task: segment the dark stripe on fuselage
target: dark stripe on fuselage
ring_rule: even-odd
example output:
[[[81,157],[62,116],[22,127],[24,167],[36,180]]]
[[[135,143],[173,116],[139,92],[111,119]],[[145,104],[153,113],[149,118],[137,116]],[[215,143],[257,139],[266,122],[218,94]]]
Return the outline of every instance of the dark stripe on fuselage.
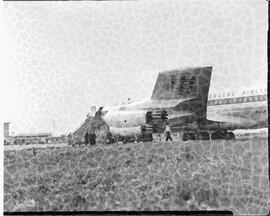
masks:
[[[256,95],[252,96],[247,96],[243,97],[229,98],[222,99],[208,100],[208,101],[207,105],[210,106],[220,105],[231,104],[245,103],[252,102],[266,101],[267,99],[267,95]]]

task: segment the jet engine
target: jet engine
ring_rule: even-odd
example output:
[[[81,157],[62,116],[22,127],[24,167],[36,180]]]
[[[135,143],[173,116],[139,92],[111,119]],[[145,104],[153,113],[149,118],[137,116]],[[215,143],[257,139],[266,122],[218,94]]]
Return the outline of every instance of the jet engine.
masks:
[[[124,128],[122,128],[110,127],[110,131],[112,134],[113,135],[127,136],[136,136],[142,134],[142,128],[139,126],[136,127]]]
[[[119,128],[132,128],[136,127],[143,126],[146,124],[146,115],[147,111],[143,110],[125,111],[116,110],[118,111],[110,111],[103,116],[105,117],[103,117],[105,121],[110,127]]]

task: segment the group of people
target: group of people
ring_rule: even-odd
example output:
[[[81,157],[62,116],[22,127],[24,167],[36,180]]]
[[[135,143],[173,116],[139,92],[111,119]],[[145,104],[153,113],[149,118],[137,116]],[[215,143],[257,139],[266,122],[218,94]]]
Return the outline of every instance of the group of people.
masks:
[[[91,144],[89,145],[95,145],[96,143],[96,138],[97,138],[95,133],[91,130],[88,132],[88,130],[85,134],[84,141],[85,139],[85,145]]]
[[[85,145],[91,144],[89,145],[95,145],[96,143],[96,139],[97,137],[93,130],[91,130],[86,132],[84,137]],[[166,143],[169,139],[170,140],[172,141],[171,134],[171,129],[168,123],[167,122],[166,127],[164,133],[166,137]],[[109,143],[113,143],[115,140],[113,138],[112,134],[109,132],[107,135],[106,143],[109,144]],[[73,146],[74,142],[72,139],[73,137],[71,133],[68,136],[68,144]]]

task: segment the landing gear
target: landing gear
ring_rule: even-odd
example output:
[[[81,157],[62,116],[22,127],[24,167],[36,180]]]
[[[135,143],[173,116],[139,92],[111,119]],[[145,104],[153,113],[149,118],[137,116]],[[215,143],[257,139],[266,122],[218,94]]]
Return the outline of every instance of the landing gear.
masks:
[[[211,134],[211,140],[215,140],[219,139],[219,137],[218,133],[215,132]]]
[[[228,132],[227,135],[228,139],[231,140],[235,140],[235,137],[234,133],[230,132]]]
[[[200,132],[200,136],[201,140],[210,140],[210,134],[207,132]]]
[[[196,140],[196,136],[195,133],[184,133],[182,139],[183,141],[192,140]]]
[[[184,141],[193,140],[210,140],[210,134],[207,132],[200,132],[198,133],[184,133],[182,137],[183,142]],[[235,136],[233,132],[228,132],[225,130],[221,130],[223,131],[217,131],[211,134],[211,140],[225,139],[226,140],[235,140]]]
[[[230,132],[228,132],[225,130],[222,130],[215,132],[211,134],[211,140],[223,139],[230,140],[235,140],[235,136],[234,133]]]
[[[192,140],[210,140],[210,136],[208,132],[201,132],[197,133],[184,133],[182,139],[183,141]]]

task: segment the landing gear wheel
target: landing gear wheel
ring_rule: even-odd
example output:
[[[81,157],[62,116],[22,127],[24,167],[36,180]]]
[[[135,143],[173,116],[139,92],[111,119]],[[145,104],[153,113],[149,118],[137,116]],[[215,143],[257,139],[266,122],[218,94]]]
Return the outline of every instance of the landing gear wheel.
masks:
[[[189,133],[189,136],[191,140],[197,140],[197,135],[194,133]]]
[[[217,140],[219,137],[217,133],[215,132],[211,134],[211,140]]]
[[[190,139],[190,137],[188,133],[184,133],[182,139],[184,141],[186,141]]]
[[[228,134],[226,130],[220,130],[216,132],[218,136],[218,139],[222,139],[226,138],[227,133]]]
[[[210,134],[207,132],[200,132],[200,139],[203,140],[210,140]]]
[[[233,132],[228,132],[227,135],[228,139],[231,140],[235,140],[235,136]]]
[[[210,137],[209,133],[205,132],[202,132],[198,133],[184,133],[182,139],[183,141],[192,140],[209,140],[210,138]]]

